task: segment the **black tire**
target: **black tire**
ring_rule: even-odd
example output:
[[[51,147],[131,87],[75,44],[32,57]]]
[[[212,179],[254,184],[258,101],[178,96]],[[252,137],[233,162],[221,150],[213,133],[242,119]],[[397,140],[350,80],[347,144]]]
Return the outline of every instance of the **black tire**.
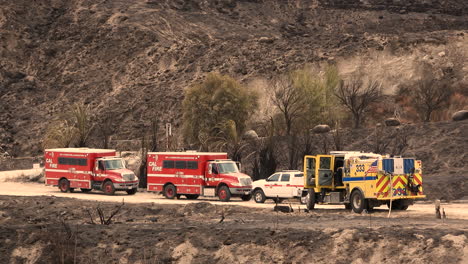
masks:
[[[92,192],[90,191],[93,189],[80,188],[81,192],[86,193]]]
[[[221,186],[218,190],[218,197],[220,201],[227,202],[230,200],[231,196],[231,194],[229,188],[226,186]]]
[[[308,188],[308,195],[309,197],[307,201],[307,209],[309,210],[313,210],[315,207],[316,199],[315,195],[315,191],[314,188],[310,188],[309,190]]]
[[[254,191],[253,194],[254,201],[257,203],[264,203],[266,199],[266,197],[264,193],[261,189],[258,189]]]
[[[197,194],[187,194],[185,195],[188,200],[195,200],[200,196]]]
[[[346,211],[347,210],[351,210],[352,208],[351,203],[346,203],[345,206]]]
[[[251,200],[252,196],[252,194],[247,194],[249,195],[242,195],[241,198],[243,201],[247,201]]]
[[[109,180],[105,182],[102,189],[105,194],[108,195],[114,195],[115,191],[115,189],[113,183]]]
[[[354,190],[351,195],[350,203],[351,203],[352,210],[356,213],[363,213],[361,212],[365,209],[367,209],[367,202],[364,196],[361,191],[357,190]]]
[[[60,191],[65,193],[70,191],[71,193],[70,182],[66,179],[64,178],[60,180],[58,186],[60,190]]]
[[[126,191],[128,195],[132,195],[136,194],[138,189],[136,188],[132,188],[134,189],[126,190]]]
[[[179,196],[177,194],[176,187],[174,185],[170,184],[164,187],[163,195],[168,199],[174,199]]]

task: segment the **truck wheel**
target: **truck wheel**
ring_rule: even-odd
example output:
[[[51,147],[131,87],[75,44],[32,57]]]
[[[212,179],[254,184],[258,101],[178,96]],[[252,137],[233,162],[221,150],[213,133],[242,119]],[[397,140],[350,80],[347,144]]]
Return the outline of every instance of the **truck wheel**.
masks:
[[[361,191],[357,190],[356,190],[352,192],[351,197],[351,204],[352,210],[356,213],[361,213],[366,207],[367,209],[367,202],[364,197],[364,196]]]
[[[170,184],[164,187],[164,196],[168,199],[175,199],[177,195],[176,188],[174,185]]]
[[[187,194],[185,195],[188,200],[195,200],[200,196],[197,194]]]
[[[345,205],[345,209],[347,210],[351,210],[352,208],[351,204],[349,203],[345,203],[347,204],[343,204]]]
[[[59,182],[59,187],[60,191],[65,193],[71,190],[70,187],[70,182],[66,179],[61,179]]]
[[[305,206],[308,202],[309,196],[308,198],[308,193],[304,194],[306,195],[301,196],[301,198],[299,200],[300,204],[305,204]]]
[[[103,190],[106,195],[113,195],[115,193],[115,189],[113,183],[110,181],[106,181],[103,186]]]
[[[316,198],[315,196],[315,192],[314,188],[310,188],[308,191],[308,192],[307,207],[308,210],[313,210],[315,207],[315,202]]]
[[[253,196],[256,203],[264,203],[266,199],[264,192],[260,189],[258,189],[253,192]]]
[[[251,200],[252,196],[252,194],[247,194],[249,195],[242,195],[241,198],[243,201],[247,201]]]
[[[231,194],[228,187],[226,186],[221,186],[218,190],[218,196],[220,200],[224,202],[228,202],[230,200],[231,196]]]
[[[139,189],[136,188],[134,188],[126,191],[128,195],[134,195],[137,191]]]
[[[81,192],[85,193],[89,193],[92,189],[80,188]]]

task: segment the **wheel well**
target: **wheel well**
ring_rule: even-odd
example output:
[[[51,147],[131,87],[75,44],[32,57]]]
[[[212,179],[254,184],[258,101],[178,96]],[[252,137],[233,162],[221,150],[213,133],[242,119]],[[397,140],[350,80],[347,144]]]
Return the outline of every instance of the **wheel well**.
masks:
[[[61,177],[58,181],[59,182],[63,179],[69,180],[65,177]]]
[[[107,182],[111,182],[112,184],[112,180],[108,178],[107,178],[102,182],[101,187],[102,189],[103,187]]]
[[[219,189],[223,186],[225,186],[229,188],[227,184],[222,182],[221,184],[220,182],[216,188],[216,196],[217,194]]]
[[[349,204],[351,204],[352,203],[351,198],[352,194],[355,192],[360,192],[365,200],[368,199],[365,196],[365,194],[363,190],[359,187],[354,187],[350,193],[349,194]]]
[[[258,190],[259,190],[263,191],[261,187],[256,187],[256,188],[252,190],[252,193]]]
[[[365,194],[361,188],[360,187],[357,187],[353,188],[354,189],[350,192],[350,196],[353,192],[357,191],[361,192],[361,193],[365,199]]]
[[[166,186],[171,185],[173,185],[176,189],[177,191],[177,187],[171,182],[168,182],[164,184],[162,188],[164,190]]]

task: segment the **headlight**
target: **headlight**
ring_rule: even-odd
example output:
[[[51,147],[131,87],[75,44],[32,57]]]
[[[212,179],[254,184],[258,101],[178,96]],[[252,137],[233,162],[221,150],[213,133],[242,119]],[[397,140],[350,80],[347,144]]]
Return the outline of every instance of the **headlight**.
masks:
[[[131,173],[133,174],[126,174],[122,175],[122,179],[124,179],[121,181],[132,181],[136,180],[136,178],[135,174]]]
[[[240,178],[239,181],[242,186],[248,186],[252,185],[252,181],[251,178],[247,178],[247,177],[245,178]]]
[[[232,185],[235,186],[242,186],[239,179],[237,179],[237,182],[233,182]]]

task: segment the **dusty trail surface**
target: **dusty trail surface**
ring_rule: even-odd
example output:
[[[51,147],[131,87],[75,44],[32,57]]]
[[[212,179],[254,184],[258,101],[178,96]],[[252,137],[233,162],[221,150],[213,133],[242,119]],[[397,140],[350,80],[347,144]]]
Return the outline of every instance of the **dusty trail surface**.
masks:
[[[183,205],[202,202],[208,202],[214,205],[236,205],[245,207],[262,208],[272,209],[273,203],[270,199],[264,204],[258,204],[253,201],[245,202],[238,198],[233,198],[230,203],[221,202],[216,198],[200,198],[196,200],[187,200],[183,198],[179,200],[169,200],[158,194],[150,192],[138,192],[135,196],[128,195],[124,192],[118,192],[113,196],[105,195],[97,190],[90,193],[83,193],[78,190],[73,193],[63,193],[59,191],[57,187],[47,186],[43,184],[18,182],[4,182],[0,184],[0,195],[17,196],[52,196],[90,200],[94,202],[122,202],[123,199],[125,203],[147,203],[162,204]],[[418,203],[410,208],[408,211],[401,212],[397,211],[392,212],[392,215],[398,216],[403,215],[406,217],[410,215],[433,215],[434,207],[433,203]],[[450,218],[468,219],[468,203],[453,203],[451,204],[443,204],[442,206],[445,210],[447,215],[450,215]],[[343,211],[343,206],[321,205],[316,205],[318,209]],[[291,204],[295,210],[299,207],[302,211],[307,207],[291,200]],[[383,206],[376,211],[385,216],[388,212],[386,207]]]
[[[139,193],[133,196],[122,195],[108,196],[99,194],[61,193],[54,188],[37,184],[3,183],[0,188],[0,227],[0,263],[49,263],[63,258],[66,262],[91,263],[99,259],[101,263],[314,263],[466,263],[468,259],[468,204],[443,204],[449,218],[444,221],[433,218],[433,205],[418,204],[404,212],[393,212],[391,217],[387,218],[388,211],[381,208],[370,214],[357,215],[345,210],[341,207],[323,207],[308,213],[298,209],[299,203],[292,203],[293,213],[277,213],[272,211],[273,203],[258,205],[253,202],[240,202],[220,203],[213,199],[190,201],[184,199],[169,201],[151,193]],[[114,217],[110,225],[100,225],[97,208],[101,209],[106,220],[120,205],[123,197],[126,203]],[[13,192],[23,196],[12,196]]]

